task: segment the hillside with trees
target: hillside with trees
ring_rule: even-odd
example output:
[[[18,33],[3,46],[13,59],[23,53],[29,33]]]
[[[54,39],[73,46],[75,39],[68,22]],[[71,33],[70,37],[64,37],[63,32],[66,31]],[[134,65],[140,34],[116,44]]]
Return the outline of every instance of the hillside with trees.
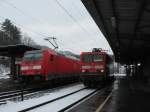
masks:
[[[31,45],[35,45],[35,42],[27,35],[23,35],[19,28],[12,23],[11,20],[7,19],[5,19],[5,21],[1,24],[0,29],[0,41],[1,39],[0,44],[0,46],[7,45],[13,45],[20,44]]]
[[[0,28],[0,46],[14,45],[19,44],[31,45],[32,46],[37,44],[27,35],[23,35],[20,29],[21,28],[19,28],[12,23],[11,20],[7,19],[5,19],[4,22],[1,23]],[[9,63],[10,59],[8,58],[5,59],[4,57],[0,56],[0,64],[7,66],[9,66]]]

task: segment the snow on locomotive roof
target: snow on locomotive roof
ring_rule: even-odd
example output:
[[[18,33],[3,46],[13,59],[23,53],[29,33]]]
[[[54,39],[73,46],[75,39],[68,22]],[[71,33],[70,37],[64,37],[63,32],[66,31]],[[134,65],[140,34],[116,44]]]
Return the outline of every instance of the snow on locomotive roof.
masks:
[[[76,60],[80,60],[80,56],[77,55],[75,56],[76,55],[68,51],[58,51],[57,54],[60,55],[64,56],[68,58]],[[77,58],[77,56],[78,56],[78,57]]]
[[[48,50],[53,53],[59,55],[72,59],[76,60],[80,60],[80,57],[79,56],[72,53],[68,51],[56,51],[52,49],[49,48],[47,49],[36,50],[30,51],[25,52],[28,53],[36,53],[41,52],[47,50]]]
[[[100,52],[83,52],[80,54],[109,54],[106,52],[102,51]]]

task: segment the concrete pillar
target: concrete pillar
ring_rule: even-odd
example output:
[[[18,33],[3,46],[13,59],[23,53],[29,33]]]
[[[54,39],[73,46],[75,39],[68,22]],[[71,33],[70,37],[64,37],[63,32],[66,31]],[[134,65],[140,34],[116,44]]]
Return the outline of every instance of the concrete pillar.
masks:
[[[150,86],[150,57],[146,58],[145,58],[143,62],[143,75],[145,82],[147,82]]]
[[[10,72],[10,73],[13,79],[16,79],[16,75],[15,70],[16,70],[15,63],[15,56],[11,56],[11,64],[10,69],[11,67]]]

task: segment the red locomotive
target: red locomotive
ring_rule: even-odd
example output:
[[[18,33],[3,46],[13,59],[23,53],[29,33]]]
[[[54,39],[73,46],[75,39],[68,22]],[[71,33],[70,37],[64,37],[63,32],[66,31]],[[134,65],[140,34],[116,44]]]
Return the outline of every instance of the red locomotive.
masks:
[[[47,49],[43,50],[38,50],[30,51],[26,52],[21,63],[21,77],[25,80],[57,80],[62,79],[60,80],[71,79],[75,79],[79,78],[79,74],[81,70],[80,62],[79,60],[64,56],[65,55],[60,54],[55,51],[51,49]]]
[[[113,62],[111,57],[105,52],[100,49],[96,48],[94,48],[92,52],[82,52],[80,56],[80,57],[82,68],[81,80],[84,84],[85,86],[92,87],[99,86],[103,84],[111,79],[113,79],[113,74],[112,76],[114,69],[113,71],[114,66],[113,68]]]

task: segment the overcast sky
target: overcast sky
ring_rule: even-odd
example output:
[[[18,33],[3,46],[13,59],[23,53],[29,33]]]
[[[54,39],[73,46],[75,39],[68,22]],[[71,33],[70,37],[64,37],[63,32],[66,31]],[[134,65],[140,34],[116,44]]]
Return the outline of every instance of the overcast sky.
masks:
[[[31,37],[36,43],[42,45],[46,45],[50,47],[52,47],[48,42],[43,39],[46,37],[51,37],[53,36],[57,38],[57,42],[59,46],[59,50],[68,50],[78,54],[83,51],[91,51],[91,49],[95,47],[98,48],[102,48],[106,50],[110,50],[108,43],[89,14],[84,6],[80,0],[58,0],[62,7],[58,4],[56,0],[0,0],[0,22],[4,22],[4,18],[7,18],[15,22],[19,28],[20,28],[23,33],[23,35],[27,35]],[[68,13],[65,12],[62,8],[63,7],[64,7]]]

